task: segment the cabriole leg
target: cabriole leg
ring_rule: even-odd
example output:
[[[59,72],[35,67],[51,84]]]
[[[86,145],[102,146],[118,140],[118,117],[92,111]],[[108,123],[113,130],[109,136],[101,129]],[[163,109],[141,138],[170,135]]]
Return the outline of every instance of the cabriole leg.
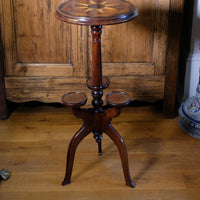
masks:
[[[70,183],[71,181],[71,177],[73,166],[75,153],[78,145],[91,131],[85,127],[84,123],[83,125],[80,129],[73,137],[71,140],[70,144],[69,144],[67,156],[66,171],[65,177],[62,183],[62,185],[65,185]]]
[[[111,138],[118,148],[122,164],[125,180],[127,185],[131,187],[135,187],[135,186],[131,178],[129,170],[128,158],[127,149],[125,144],[122,138],[119,134],[113,127],[110,123],[109,125],[105,126],[106,127],[104,131],[107,135]]]

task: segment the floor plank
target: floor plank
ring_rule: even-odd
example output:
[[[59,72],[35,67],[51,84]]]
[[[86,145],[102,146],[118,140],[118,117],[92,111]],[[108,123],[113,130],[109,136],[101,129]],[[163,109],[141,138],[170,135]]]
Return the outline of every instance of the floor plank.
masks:
[[[60,186],[64,175],[67,148],[71,138],[76,131],[81,127],[82,121],[74,117],[69,109],[61,107],[45,105],[30,106],[25,104],[17,107],[9,119],[4,121],[0,121],[0,168],[8,168],[11,174],[10,180],[0,182],[0,200],[10,200],[39,199],[43,200],[64,199],[70,200],[81,199],[117,199],[156,200],[154,199],[169,200],[173,199],[180,200],[200,200],[200,195],[199,191],[200,183],[200,141],[189,136],[180,129],[177,122],[177,118],[173,119],[164,119],[159,106],[155,105],[151,105],[123,108],[121,115],[113,120],[113,125],[125,140],[128,151],[131,176],[136,184],[136,188],[132,189],[125,185],[121,164],[117,148],[107,136],[103,133],[103,156],[97,156],[97,145],[91,134],[79,144],[77,149],[72,177],[72,184],[65,186]]]

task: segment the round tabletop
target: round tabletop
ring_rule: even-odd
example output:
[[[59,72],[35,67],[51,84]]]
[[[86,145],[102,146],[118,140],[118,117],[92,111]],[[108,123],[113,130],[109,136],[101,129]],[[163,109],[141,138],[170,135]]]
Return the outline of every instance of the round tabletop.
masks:
[[[128,21],[132,20],[134,18],[138,15],[138,12],[134,5],[128,1],[122,0],[68,0],[60,5],[57,9],[56,13],[56,17],[61,20],[65,22],[76,24],[87,25],[105,25],[122,23]]]

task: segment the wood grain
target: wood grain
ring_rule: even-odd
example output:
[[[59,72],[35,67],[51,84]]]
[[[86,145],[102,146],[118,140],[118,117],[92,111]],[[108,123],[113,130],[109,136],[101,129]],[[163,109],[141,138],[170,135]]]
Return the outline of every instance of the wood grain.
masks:
[[[88,51],[87,47],[88,39],[88,28],[86,27],[74,25],[71,25],[72,31],[72,36],[71,34],[72,40],[72,48],[68,50],[71,51],[72,57],[72,63],[74,67],[74,76],[77,77],[86,77],[88,74]]]
[[[23,65],[22,70],[26,67],[26,71],[31,73],[28,76],[37,76],[48,76],[52,74],[52,68],[49,68],[49,73],[47,67],[41,75],[38,71],[37,67],[34,69],[32,64],[40,65],[44,67],[52,65],[72,65],[74,69],[70,69],[70,74],[67,76],[86,76],[87,68],[87,43],[87,29],[81,27],[73,26],[59,22],[55,17],[55,9],[63,0],[51,1],[39,1],[37,2],[28,0],[8,1],[3,1],[0,3],[2,12],[1,18],[2,24],[2,32],[3,44],[5,48],[6,74],[8,76],[26,76],[28,75],[20,70],[19,65]],[[58,72],[61,76],[69,72],[69,69],[68,72]],[[56,68],[54,70],[54,74],[58,73]]]
[[[15,73],[14,71],[15,76],[28,77],[36,77],[57,76],[73,76],[73,66],[70,64],[61,64],[37,63],[17,63],[15,66]],[[55,73],[56,71],[56,75]]]
[[[2,47],[1,36],[1,28],[0,31],[0,119],[5,119],[7,116],[7,109],[6,94],[5,88],[4,75],[4,69],[3,56],[2,56],[3,54],[2,49],[3,51]]]
[[[71,43],[71,28],[69,24],[64,25],[56,20],[54,16],[56,7],[62,0],[50,1],[52,2],[44,1],[37,1],[37,2],[30,0],[19,0],[14,2],[13,8],[14,8],[15,25],[17,53],[18,59],[17,57],[18,62],[36,62],[43,63],[41,62],[50,63],[71,63],[71,53],[69,50],[72,48]],[[66,44],[68,50],[66,51]]]
[[[59,5],[56,11],[56,17],[63,22],[81,25],[97,26],[100,25],[109,25],[121,23],[129,21],[136,17],[138,14],[137,10],[134,6],[133,4],[128,1],[120,0],[116,0],[111,2],[103,0],[95,1],[81,0],[76,0],[72,1],[66,1]]]
[[[166,116],[169,117],[173,117],[177,115],[177,85],[176,81],[174,82],[173,80],[177,80],[179,64],[179,53],[181,33],[180,31],[177,33],[178,30],[181,30],[182,26],[182,20],[183,14],[181,11],[183,10],[184,2],[181,0],[172,0],[170,4],[169,23],[169,28],[168,33],[169,41],[168,39],[169,48],[167,56],[166,69],[166,79],[165,88],[164,105],[163,109]]]
[[[193,138],[182,132],[177,123],[177,119],[163,119],[162,112],[157,106],[145,106],[124,108],[120,116],[113,120],[113,124],[120,133],[126,142],[129,153],[129,159],[131,175],[136,183],[136,188],[132,189],[125,186],[117,148],[107,136],[103,135],[103,156],[99,157],[96,152],[96,143],[92,136],[88,136],[79,146],[75,159],[75,164],[71,184],[63,187],[60,185],[64,175],[66,146],[69,142],[75,131],[80,127],[82,122],[71,115],[70,109],[61,107],[41,106],[33,106],[29,107],[24,105],[17,108],[10,118],[5,121],[0,121],[0,166],[10,169],[11,175],[9,180],[1,183],[0,198],[3,200],[43,199],[41,200],[62,199],[66,198],[70,200],[74,200],[83,198],[88,199],[115,199],[119,200],[124,199],[148,199],[153,200],[158,199],[195,200],[199,200],[200,196],[199,192],[200,180],[199,140]]]
[[[14,20],[13,5],[13,1],[9,0],[2,0],[0,4],[1,4],[0,9],[1,7],[1,25],[2,39],[3,47],[7,47],[5,48],[4,49],[5,71],[5,75],[12,75],[14,70],[14,66],[16,58],[16,44],[15,33]]]
[[[104,75],[109,77],[112,76],[129,76],[146,75],[150,75],[150,76],[154,75],[155,67],[152,63],[104,63],[102,64],[103,68],[103,73]]]
[[[58,77],[42,77],[44,78],[36,77],[6,77],[5,79],[7,98],[12,101],[19,102],[34,101],[49,102],[61,102],[61,98],[65,93],[70,92],[74,92],[79,91],[87,94],[88,98],[89,105],[91,101],[91,91],[87,87],[85,78]],[[105,94],[114,91],[124,91],[128,92],[132,99],[136,100],[147,101],[152,102],[163,98],[164,92],[163,94],[164,82],[164,76],[142,76],[146,80],[141,79],[141,76],[127,76],[126,79],[122,76],[120,77],[110,77],[111,82],[109,88],[105,90]],[[129,87],[126,86],[129,85]]]
[[[127,23],[121,24],[120,25],[106,26],[103,28],[102,41],[102,62],[111,62],[115,63],[119,62],[132,63],[139,63],[152,62],[152,54],[153,32],[152,23],[150,23],[151,20],[143,15],[142,7],[138,1],[135,1],[135,6],[139,9],[139,14],[137,18]],[[149,2],[144,2],[147,3]]]
[[[168,28],[168,20],[170,0],[166,1],[158,1],[154,4],[156,4],[155,15],[154,37],[153,48],[154,49],[153,52],[152,59],[155,64],[156,64],[155,72],[156,76],[158,74],[165,74],[166,53],[167,52]]]
[[[55,11],[57,7],[64,0],[46,1],[19,0],[15,1],[9,0],[2,0],[0,3],[0,15],[2,38],[5,56],[5,74],[8,80],[6,84],[6,90],[10,99],[15,102],[24,101],[35,99],[47,102],[56,101],[58,102],[60,98],[56,93],[52,93],[48,83],[39,89],[44,92],[35,92],[34,98],[30,98],[35,88],[32,81],[32,87],[26,78],[32,79],[36,77],[40,79],[57,75],[58,79],[63,80],[63,76],[75,79],[78,83],[80,78],[85,78],[91,75],[91,39],[90,32],[87,27],[65,24],[55,18]],[[174,117],[176,96],[176,82],[179,52],[179,41],[181,29],[181,22],[184,0],[130,0],[139,9],[139,16],[130,22],[119,25],[107,26],[103,27],[102,42],[102,59],[104,68],[103,75],[124,78],[125,82],[128,76],[140,82],[134,84],[141,86],[134,91],[130,91],[131,95],[135,95],[136,98],[144,100],[156,100],[160,97],[165,99],[164,113],[169,116]],[[147,88],[141,89],[142,85],[142,80],[146,80],[150,87],[155,84],[154,80],[158,80],[159,76],[163,78],[159,81],[155,81],[160,85],[157,93],[154,88],[150,98]],[[18,79],[21,83],[21,88],[16,88],[14,84],[7,83],[10,81],[14,82]],[[64,84],[67,91],[74,86],[69,84]],[[125,88],[129,88],[127,80]],[[88,92],[86,86],[84,92]],[[167,80],[165,81],[163,87],[163,79]],[[83,84],[80,89],[83,91]],[[62,68],[61,65],[68,66]],[[48,97],[47,93],[52,95]],[[41,68],[37,69],[40,64]],[[146,90],[148,94],[144,94]]]

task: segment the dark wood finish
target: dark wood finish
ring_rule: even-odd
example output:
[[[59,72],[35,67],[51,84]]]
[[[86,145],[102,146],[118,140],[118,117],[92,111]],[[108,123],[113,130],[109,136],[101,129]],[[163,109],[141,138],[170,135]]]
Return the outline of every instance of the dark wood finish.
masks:
[[[91,0],[81,0],[83,1],[75,0],[69,0],[60,5],[57,10],[56,15],[57,18],[65,22],[76,24],[85,25],[101,25],[116,24],[128,21],[136,17],[138,14],[137,10],[132,3],[122,0],[109,1],[105,0],[97,0],[99,1]]]
[[[109,86],[109,79],[102,77],[101,45],[102,25],[95,25],[98,21],[98,24],[112,24],[125,22],[137,16],[137,10],[131,3],[121,0],[115,1],[112,5],[106,1],[101,1],[97,3],[91,0],[89,5],[87,1],[76,1],[68,1],[62,4],[58,7],[57,14],[58,19],[65,21],[65,22],[78,24],[91,25],[92,45],[92,77],[88,79],[86,84],[92,91],[93,100],[92,101],[93,109],[81,109],[76,107],[82,105],[84,94],[76,93],[69,93],[63,97],[64,105],[72,107],[75,116],[83,120],[83,124],[79,131],[75,134],[70,143],[68,148],[66,169],[66,173],[62,185],[70,184],[76,149],[79,143],[91,132],[93,133],[97,143],[98,143],[98,154],[102,156],[102,146],[101,141],[103,132],[111,138],[118,148],[122,164],[126,184],[131,187],[135,186],[131,178],[129,170],[127,150],[123,140],[116,130],[112,127],[111,123],[112,119],[120,114],[120,108],[108,108],[107,106],[103,107],[103,102],[102,98],[103,94],[103,90]],[[126,93],[120,92],[109,93],[107,97],[108,105],[110,105],[118,107],[127,105],[130,101],[130,96]],[[112,12],[107,12],[107,6],[111,9]],[[80,7],[85,5],[84,9]],[[119,12],[115,12],[117,8]],[[85,10],[86,5],[88,10]],[[112,6],[116,4],[116,7]]]
[[[169,118],[175,117],[177,114],[177,82],[178,74],[179,62],[180,42],[181,34],[180,30],[182,29],[182,22],[183,14],[182,12],[184,4],[184,1],[180,0],[171,0],[170,7],[169,19],[168,44],[168,50],[166,66],[166,76],[165,87],[164,100],[163,111],[165,116]]]
[[[128,165],[128,157],[127,153],[126,146],[123,140],[116,130],[112,127],[111,122],[112,118],[118,116],[120,112],[120,109],[114,108],[109,108],[103,109],[102,104],[103,106],[102,95],[103,97],[102,84],[102,77],[101,54],[101,41],[100,37],[101,33],[101,26],[91,26],[91,30],[93,41],[93,54],[92,77],[91,81],[92,87],[91,86],[93,99],[92,104],[94,108],[85,110],[78,108],[73,108],[74,115],[79,118],[83,119],[83,125],[77,133],[73,137],[68,148],[66,171],[65,177],[61,185],[69,184],[71,181],[71,177],[76,149],[79,143],[92,131],[98,145],[98,154],[102,156],[102,149],[101,145],[102,133],[107,134],[113,141],[117,146],[120,154],[124,175],[126,183],[129,186],[134,187],[134,184],[131,178]],[[70,93],[63,97],[65,106],[73,107],[72,100],[74,103],[75,107],[82,104],[83,100],[81,97],[76,101],[69,99],[64,99],[72,94],[75,95],[80,93]],[[123,105],[127,105],[130,101],[130,98],[127,93],[125,96],[127,101],[127,95],[129,97],[128,101],[123,102]],[[114,99],[111,99],[116,103],[118,96],[114,95]],[[114,106],[122,106],[122,101],[118,104],[111,104]],[[105,82],[107,83],[109,82],[106,77]],[[124,98],[123,93],[120,93]],[[109,96],[113,96],[110,93]],[[69,104],[70,100],[72,102]],[[74,99],[77,100],[77,98]]]
[[[65,185],[70,183],[71,182],[72,168],[73,170],[74,159],[75,153],[78,145],[91,131],[92,130],[87,130],[87,129],[84,124],[80,129],[73,137],[71,140],[71,141],[68,148],[67,159],[66,170],[66,174],[64,179],[62,183],[62,185]]]
[[[102,77],[102,88],[100,89],[105,89],[109,86],[110,82],[110,80],[106,77]],[[94,89],[93,83],[92,82],[92,78],[91,77],[87,80],[86,84],[88,88],[92,90],[93,89]]]
[[[106,96],[106,101],[108,105],[121,107],[124,106],[128,105],[131,101],[131,99],[129,95],[127,93],[123,92],[110,92],[112,93],[108,93]]]
[[[79,107],[85,105],[85,104],[87,101],[87,97],[84,93],[78,92],[72,92],[65,94],[62,99],[63,104],[69,107]]]
[[[6,95],[5,89],[4,76],[4,69],[3,60],[2,53],[3,55],[2,49],[3,51],[2,47],[1,36],[1,29],[0,32],[0,119],[4,119],[7,118],[7,110]]]
[[[82,119],[84,123],[82,127],[80,129],[74,136],[71,141],[68,148],[67,161],[66,170],[66,174],[62,184],[63,185],[69,184],[71,181],[71,177],[74,160],[75,152],[78,145],[90,132],[97,132],[95,133],[103,132],[111,138],[118,148],[120,155],[121,160],[125,179],[127,185],[133,187],[135,186],[131,178],[129,170],[128,159],[127,151],[126,146],[123,140],[116,130],[112,127],[111,122],[112,118],[113,118],[119,115],[120,111],[120,109],[114,108],[110,108],[103,111],[104,112],[99,112],[97,113],[92,110],[85,110],[77,109],[73,110],[75,116]]]
[[[103,28],[99,25],[100,26],[91,26],[92,42],[92,84],[94,89],[92,90],[92,94],[93,98],[92,105],[94,106],[95,112],[101,112],[102,110],[103,101],[102,100],[103,92],[101,88],[102,88],[102,73],[101,54],[101,28]]]

